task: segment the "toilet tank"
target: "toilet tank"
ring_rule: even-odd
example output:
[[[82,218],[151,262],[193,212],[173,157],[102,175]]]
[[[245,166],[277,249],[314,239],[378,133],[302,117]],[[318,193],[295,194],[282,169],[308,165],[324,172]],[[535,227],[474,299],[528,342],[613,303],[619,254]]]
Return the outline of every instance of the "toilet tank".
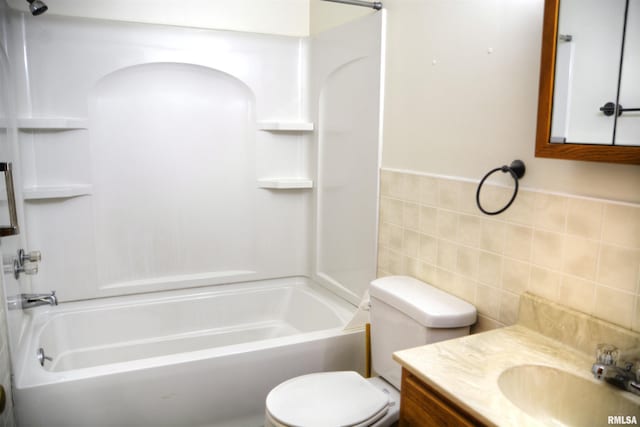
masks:
[[[404,349],[468,335],[471,326],[476,320],[476,310],[474,306],[456,297],[414,278],[405,276],[390,276],[374,280],[370,286],[370,294],[371,306],[370,310],[372,367],[375,372],[400,390],[401,366],[392,359],[392,352]]]

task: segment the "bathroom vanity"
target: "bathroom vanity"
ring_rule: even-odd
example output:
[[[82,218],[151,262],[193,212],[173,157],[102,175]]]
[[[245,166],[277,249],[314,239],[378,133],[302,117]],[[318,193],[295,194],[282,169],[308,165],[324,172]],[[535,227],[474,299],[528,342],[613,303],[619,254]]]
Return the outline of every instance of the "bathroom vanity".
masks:
[[[624,420],[640,422],[640,397],[593,378],[591,371],[595,358],[595,350],[599,343],[609,343],[623,350],[640,348],[640,334],[608,323],[530,294],[524,294],[521,298],[518,324],[511,326],[461,338],[396,352],[393,358],[403,366],[403,380],[401,394],[400,426],[512,426],[525,427],[549,425],[555,422],[576,426],[607,425],[611,417],[625,417]]]
[[[403,367],[402,375],[401,404],[399,425],[407,427],[412,426],[457,426],[464,427],[488,425],[471,414]]]

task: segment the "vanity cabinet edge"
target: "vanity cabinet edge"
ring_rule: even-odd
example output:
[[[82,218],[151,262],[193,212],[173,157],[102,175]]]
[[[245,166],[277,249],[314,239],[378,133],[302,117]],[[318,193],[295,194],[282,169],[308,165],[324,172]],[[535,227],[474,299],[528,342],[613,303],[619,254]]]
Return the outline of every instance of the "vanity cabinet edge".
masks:
[[[401,395],[399,427],[488,427],[489,425],[479,420],[413,374],[403,367],[402,372]]]

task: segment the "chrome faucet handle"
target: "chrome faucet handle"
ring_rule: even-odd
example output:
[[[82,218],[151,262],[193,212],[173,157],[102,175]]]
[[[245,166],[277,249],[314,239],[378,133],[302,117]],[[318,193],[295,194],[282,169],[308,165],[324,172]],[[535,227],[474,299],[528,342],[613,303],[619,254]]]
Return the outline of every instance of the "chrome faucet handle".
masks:
[[[25,266],[22,268],[22,272],[25,274],[30,275],[34,275],[38,273],[38,265],[33,264],[31,265]]]
[[[596,362],[606,366],[614,365],[615,366],[618,360],[620,352],[615,346],[608,344],[599,344],[596,349]]]
[[[20,265],[22,265],[26,262],[31,262],[33,263],[40,262],[42,258],[42,255],[40,251],[35,251],[25,252],[24,249],[19,249],[18,252],[18,258]]]
[[[34,275],[38,273],[38,265],[34,263],[24,264],[20,264],[19,259],[15,258],[13,265],[13,270],[14,278],[18,281],[20,274]]]
[[[592,367],[591,371],[595,378],[599,380],[603,380],[607,378],[611,375],[614,375],[617,368],[616,365],[619,355],[619,351],[615,346],[607,344],[599,344],[596,349],[596,360]]]
[[[605,344],[599,344],[596,349],[596,362],[591,366],[591,371],[595,379],[599,380],[603,380],[621,389],[640,395],[640,358],[636,357],[628,357],[637,354],[637,349],[632,349],[621,352],[613,345]]]

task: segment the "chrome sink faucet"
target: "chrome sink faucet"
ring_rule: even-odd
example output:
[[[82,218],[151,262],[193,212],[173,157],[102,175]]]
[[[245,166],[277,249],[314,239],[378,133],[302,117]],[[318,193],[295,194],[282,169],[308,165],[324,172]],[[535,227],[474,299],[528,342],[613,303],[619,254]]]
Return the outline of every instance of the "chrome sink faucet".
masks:
[[[58,305],[58,299],[57,301],[56,291],[52,291],[51,293],[31,294],[20,294],[21,302],[21,308],[26,309],[35,307],[43,305],[51,305],[53,306]]]
[[[596,361],[592,366],[592,372],[595,378],[599,380],[604,380],[618,387],[631,392],[640,396],[640,348],[627,351],[621,353],[616,347],[608,344],[600,344],[596,350]]]

